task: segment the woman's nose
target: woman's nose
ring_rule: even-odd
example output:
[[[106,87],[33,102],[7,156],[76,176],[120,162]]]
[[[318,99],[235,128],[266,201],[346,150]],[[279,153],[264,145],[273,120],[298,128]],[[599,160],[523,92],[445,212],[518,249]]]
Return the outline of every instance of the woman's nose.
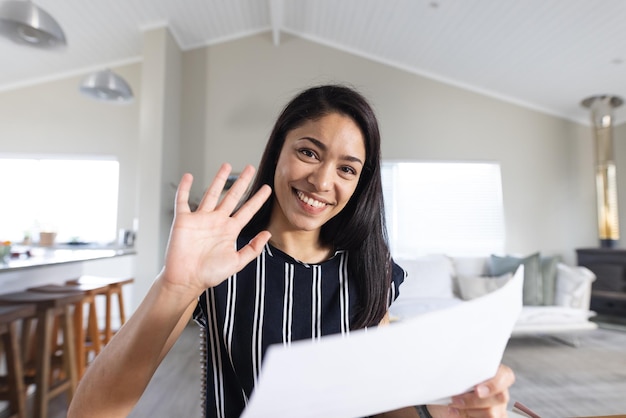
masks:
[[[311,173],[308,180],[313,185],[314,185],[317,191],[325,191],[329,190],[332,186],[334,171],[330,165],[324,165],[319,166],[314,170]]]

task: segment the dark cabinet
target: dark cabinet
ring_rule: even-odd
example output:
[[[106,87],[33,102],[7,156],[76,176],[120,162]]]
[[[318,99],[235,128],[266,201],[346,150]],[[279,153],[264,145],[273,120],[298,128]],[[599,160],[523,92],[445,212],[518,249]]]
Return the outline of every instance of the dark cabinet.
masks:
[[[591,309],[599,314],[606,315],[621,316],[626,317],[626,250],[607,248],[592,248],[588,249],[577,249],[578,266],[583,266],[591,270],[596,276],[596,281],[592,284]]]

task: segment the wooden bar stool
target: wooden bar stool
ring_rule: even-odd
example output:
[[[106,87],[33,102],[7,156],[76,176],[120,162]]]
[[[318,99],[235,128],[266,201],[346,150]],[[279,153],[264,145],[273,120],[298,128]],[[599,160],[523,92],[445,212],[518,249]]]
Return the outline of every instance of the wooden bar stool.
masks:
[[[77,372],[79,380],[83,376],[87,366],[90,355],[93,354],[93,357],[100,353],[102,347],[97,314],[96,303],[95,299],[97,295],[107,291],[107,284],[92,284],[61,285],[55,284],[40,286],[27,289],[28,291],[50,293],[82,292],[84,296],[80,303],[75,304],[74,315],[75,345],[77,365]],[[86,304],[88,308],[87,325],[85,329],[84,314],[84,305]]]
[[[0,376],[0,399],[9,401],[9,418],[26,418],[26,390],[24,380],[22,358],[18,341],[18,324],[21,320],[35,316],[36,310],[34,305],[8,305],[4,306],[0,306],[0,334],[4,350],[6,361],[6,376]]]
[[[77,380],[73,324],[72,317],[72,306],[80,302],[83,297],[83,292],[63,293],[47,293],[26,291],[4,294],[0,294],[0,305],[15,304],[35,304],[37,323],[35,336],[38,348],[35,361],[35,386],[36,384],[34,411],[34,417],[47,417],[48,401],[66,391],[69,402],[73,396],[77,384]],[[50,342],[52,338],[55,317],[61,317],[61,327],[63,334],[62,357],[64,376],[51,382],[51,360],[53,355]]]
[[[108,285],[107,290],[103,293],[106,297],[105,327],[103,331],[103,336],[104,344],[107,344],[111,339],[114,333],[112,326],[112,302],[114,295],[116,298],[119,311],[120,325],[121,326],[126,322],[125,307],[123,296],[123,286],[134,282],[134,278],[118,278],[84,275],[76,279],[67,281],[66,284],[91,284]]]

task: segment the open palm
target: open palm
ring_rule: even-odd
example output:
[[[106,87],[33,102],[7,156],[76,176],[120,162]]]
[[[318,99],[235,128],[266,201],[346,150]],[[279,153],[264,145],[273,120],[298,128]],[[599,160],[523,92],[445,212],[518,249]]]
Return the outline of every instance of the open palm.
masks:
[[[165,259],[164,275],[169,285],[180,287],[180,291],[191,292],[196,295],[207,288],[216,286],[228,277],[240,270],[257,256],[271,236],[268,231],[261,232],[239,251],[236,247],[236,241],[242,229],[272,193],[269,186],[264,186],[234,213],[235,208],[244,194],[254,175],[254,168],[248,165],[220,202],[220,197],[231,169],[228,164],[224,164],[219,170],[214,180],[206,191],[200,204],[195,212],[191,212],[188,202],[193,177],[185,173],[177,189],[175,214]]]

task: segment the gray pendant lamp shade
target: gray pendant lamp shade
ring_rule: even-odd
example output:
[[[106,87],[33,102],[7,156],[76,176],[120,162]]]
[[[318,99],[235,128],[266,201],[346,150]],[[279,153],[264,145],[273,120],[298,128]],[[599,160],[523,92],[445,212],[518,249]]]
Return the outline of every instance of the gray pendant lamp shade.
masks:
[[[10,0],[0,3],[0,35],[8,38],[17,43],[45,49],[64,47],[67,43],[65,35],[62,29],[55,19],[48,13],[29,0]]]
[[[110,102],[127,103],[133,101],[133,94],[132,90],[126,81],[122,77],[108,69],[88,75],[83,81],[80,86],[81,93],[93,99]]]

